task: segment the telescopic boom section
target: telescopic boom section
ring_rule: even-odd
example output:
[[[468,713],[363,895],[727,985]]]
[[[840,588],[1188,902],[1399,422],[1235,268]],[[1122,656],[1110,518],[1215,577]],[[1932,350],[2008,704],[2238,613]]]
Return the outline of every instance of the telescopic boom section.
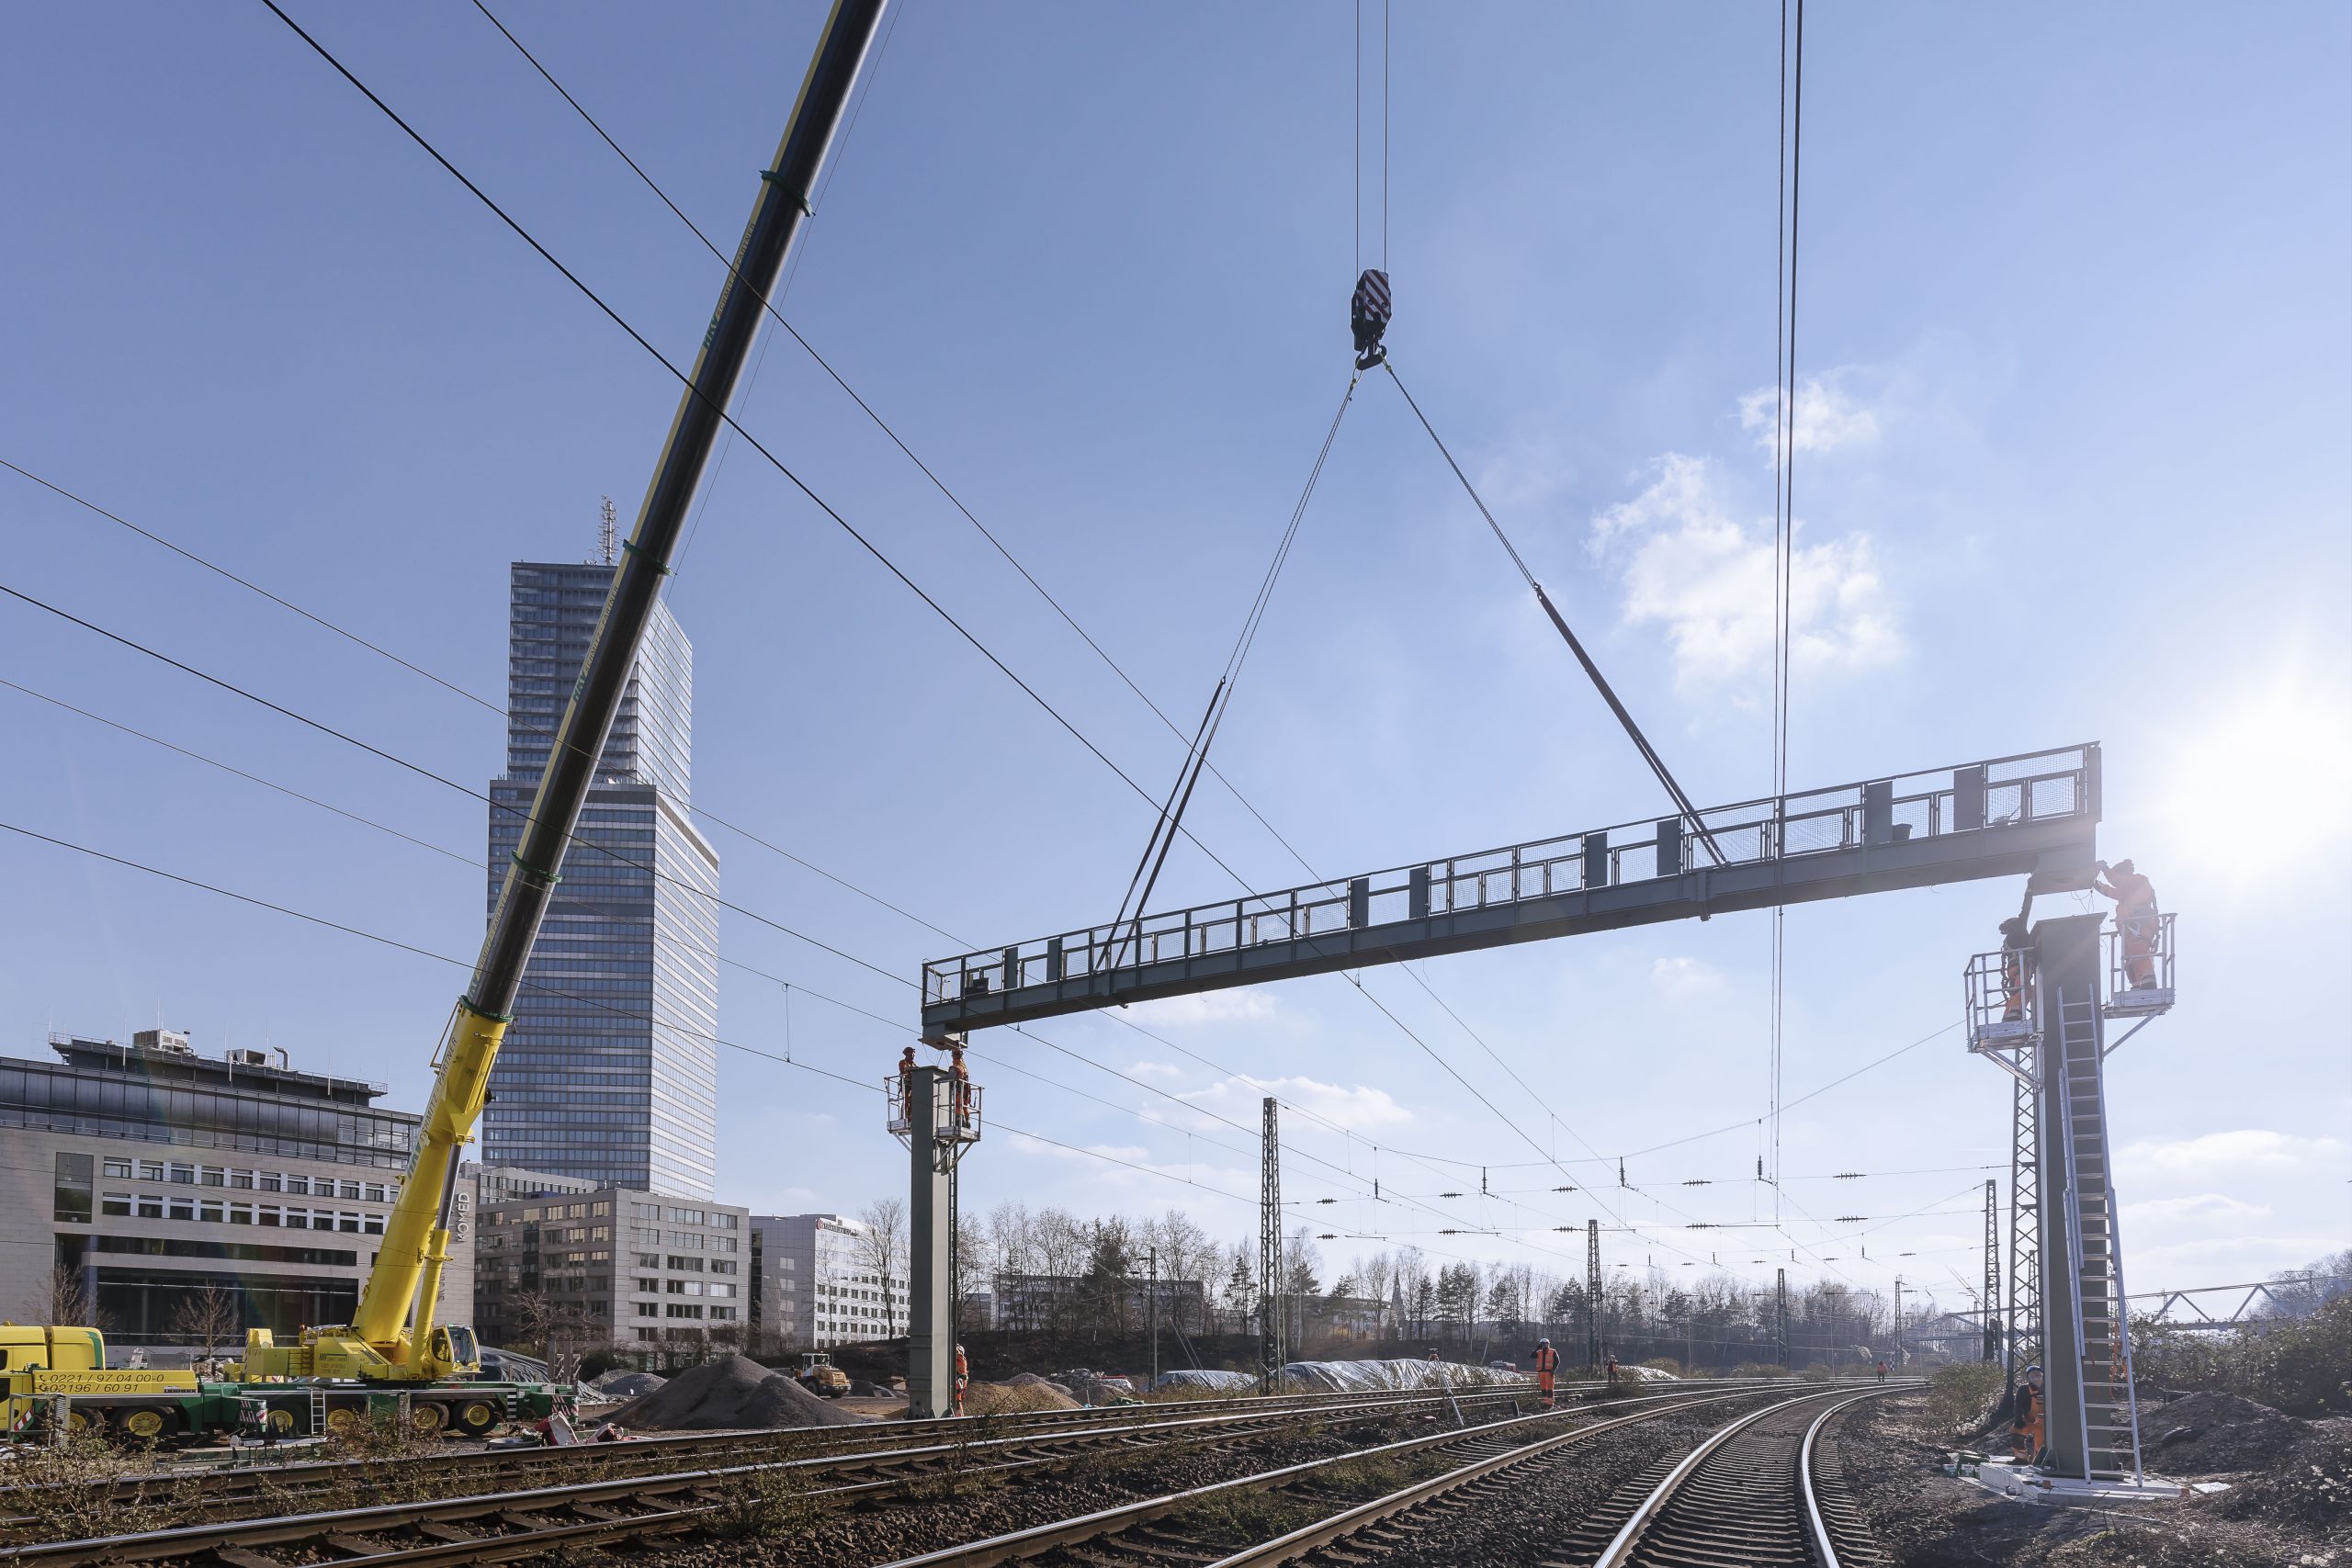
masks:
[[[811,204],[810,198],[888,0],[838,0],[826,23],[774,164],[763,173],[758,197],[616,572],[590,651],[561,721],[518,852],[508,869],[469,987],[456,1007],[412,1167],[361,1298],[352,1331],[396,1365],[406,1366],[430,1340],[435,1300],[447,1257],[458,1154],[481,1115],[492,1070],[555,884],[674,549],[782,267]],[[416,1321],[405,1342],[401,1330],[416,1301]]]

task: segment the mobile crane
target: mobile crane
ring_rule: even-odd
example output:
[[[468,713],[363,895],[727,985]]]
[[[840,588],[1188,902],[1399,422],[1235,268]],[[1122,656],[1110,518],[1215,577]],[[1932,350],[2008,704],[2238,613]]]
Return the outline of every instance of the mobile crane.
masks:
[[[94,1328],[10,1329],[18,1340],[0,1339],[0,1378],[11,1435],[39,1429],[52,1420],[86,1427],[96,1421],[147,1439],[260,1421],[280,1433],[340,1426],[383,1398],[403,1395],[411,1426],[423,1432],[485,1430],[504,1416],[548,1413],[556,1392],[543,1385],[483,1382],[472,1329],[435,1321],[450,1243],[459,1157],[487,1101],[489,1079],[565,855],[684,522],[775,286],[888,0],[835,0],[718,299],[630,537],[623,548],[592,647],[561,719],[519,847],[508,869],[469,987],[456,1004],[435,1062],[436,1075],[410,1167],[351,1324],[303,1328],[296,1344],[278,1346],[269,1329],[248,1330],[243,1357],[219,1383],[177,1371],[106,1369],[103,1340]]]

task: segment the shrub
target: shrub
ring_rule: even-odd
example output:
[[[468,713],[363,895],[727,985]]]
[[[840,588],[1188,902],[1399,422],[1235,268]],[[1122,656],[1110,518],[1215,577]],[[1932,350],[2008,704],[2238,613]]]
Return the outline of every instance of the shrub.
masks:
[[[2316,1416],[2352,1412],[2352,1294],[2325,1303],[2308,1317],[2294,1320],[2268,1319],[2229,1335],[2211,1330],[2196,1331],[2143,1318],[2132,1324],[2134,1370],[2141,1379],[2160,1387],[2227,1392],[2256,1400],[2292,1415]]]
[[[1928,1417],[1939,1431],[1954,1438],[1980,1431],[2004,1393],[2005,1370],[1997,1363],[1973,1362],[1951,1364],[1937,1369],[1930,1376],[1928,1396]]]

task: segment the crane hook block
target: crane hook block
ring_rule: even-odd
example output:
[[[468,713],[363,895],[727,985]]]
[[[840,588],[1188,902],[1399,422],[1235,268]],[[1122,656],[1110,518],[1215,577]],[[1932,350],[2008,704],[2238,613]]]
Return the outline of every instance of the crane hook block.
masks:
[[[1351,298],[1351,321],[1359,371],[1371,369],[1385,359],[1382,337],[1393,316],[1389,280],[1384,270],[1367,269],[1360,276]]]

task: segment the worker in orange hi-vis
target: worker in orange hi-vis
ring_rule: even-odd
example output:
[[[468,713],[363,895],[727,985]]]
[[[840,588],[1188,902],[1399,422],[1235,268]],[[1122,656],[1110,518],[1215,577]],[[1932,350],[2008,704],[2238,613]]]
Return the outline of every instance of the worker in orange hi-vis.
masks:
[[[953,1399],[955,1415],[961,1417],[965,1413],[965,1403],[968,1382],[968,1366],[965,1348],[959,1342],[955,1350]]]
[[[2002,981],[2004,995],[2003,1022],[2023,1021],[2026,998],[2025,991],[2030,964],[2031,943],[2026,919],[2018,915],[2002,922]]]
[[[1618,1362],[1613,1353],[1606,1358],[1606,1377],[1608,1382],[1614,1383],[1619,1380]]]
[[[962,1043],[951,1044],[951,1077],[954,1084],[955,1119],[957,1129],[968,1128],[971,1124],[972,1100],[969,1074],[966,1065]]]
[[[1554,1408],[1555,1393],[1555,1377],[1559,1358],[1547,1337],[1540,1340],[1531,1356],[1534,1362],[1541,1404],[1544,1408]]]
[[[2032,1463],[2043,1447],[2046,1409],[2042,1368],[2037,1364],[2026,1368],[2024,1379],[2014,1391],[2012,1411],[2012,1454],[2018,1463]]]
[[[2132,989],[2148,989],[2155,986],[2154,949],[2161,918],[2150,879],[2137,872],[2133,861],[2127,859],[2112,863],[2099,862],[2094,889],[2117,902],[2116,918],[2120,934],[2127,981]]]

